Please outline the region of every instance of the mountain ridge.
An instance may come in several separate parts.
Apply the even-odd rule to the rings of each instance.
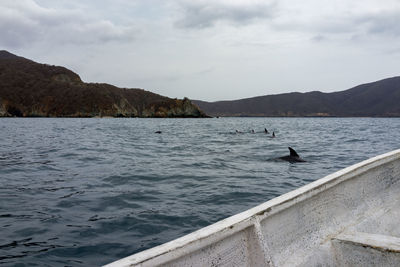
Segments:
[[[260,96],[236,100],[219,101],[211,102],[193,100],[193,102],[209,115],[214,116],[241,116],[302,117],[316,116],[317,117],[400,117],[400,76],[396,76],[376,81],[359,85],[343,91],[339,91],[328,93],[324,93],[320,91],[314,91],[302,93],[298,92]]]

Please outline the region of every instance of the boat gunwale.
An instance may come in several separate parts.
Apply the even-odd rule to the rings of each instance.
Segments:
[[[400,148],[371,158],[342,169],[317,180],[260,204],[254,207],[199,229],[189,234],[160,245],[126,257],[106,265],[110,267],[115,266],[130,266],[143,264],[148,261],[164,255],[168,253],[172,253],[167,260],[163,260],[164,263],[171,261],[178,258],[184,254],[188,254],[213,243],[217,242],[250,226],[254,225],[254,220],[260,221],[267,217],[278,213],[284,210],[321,193],[341,183],[349,180],[377,167],[391,162],[400,158]],[[216,239],[211,237],[217,236]]]

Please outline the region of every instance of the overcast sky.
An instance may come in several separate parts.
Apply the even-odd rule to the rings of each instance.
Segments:
[[[64,66],[76,72],[87,82],[104,82],[127,88],[141,88],[171,97],[198,99],[211,101],[233,99],[297,91],[302,92],[317,90],[327,92],[344,90],[359,84],[399,75],[400,71],[400,0],[281,0],[277,1],[237,0],[25,0],[0,0],[0,48],[39,62]]]

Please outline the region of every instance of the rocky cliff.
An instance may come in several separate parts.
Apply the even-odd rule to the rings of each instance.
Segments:
[[[173,99],[140,89],[123,89],[108,84],[90,83],[83,82],[77,74],[63,67],[41,64],[12,54],[6,51],[0,51],[0,117],[7,117],[125,117],[207,117],[203,112],[187,98],[182,100]]]

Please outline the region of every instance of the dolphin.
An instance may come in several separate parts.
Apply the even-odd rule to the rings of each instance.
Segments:
[[[267,135],[269,133],[267,129],[265,127],[264,131]]]
[[[155,131],[155,133],[160,134],[163,132],[161,131]]]
[[[290,151],[290,155],[288,156],[279,157],[278,159],[284,160],[289,162],[291,163],[302,162],[306,162],[304,159],[300,158],[300,157],[294,149],[290,147],[288,147],[289,151]]]

